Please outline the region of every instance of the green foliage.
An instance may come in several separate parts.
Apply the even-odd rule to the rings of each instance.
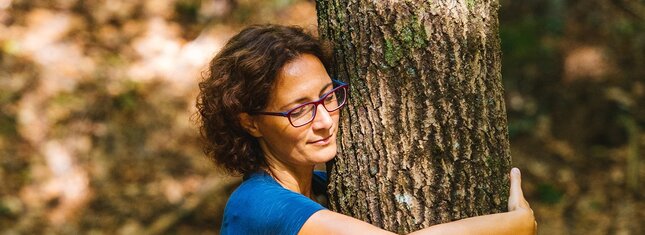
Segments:
[[[500,29],[500,35],[502,43],[502,49],[505,53],[505,57],[508,58],[508,62],[520,62],[542,60],[556,55],[554,45],[543,43],[544,31],[537,31],[546,24],[547,20],[545,19],[536,19],[532,17],[527,17],[514,22],[510,22]],[[547,31],[547,35],[555,35],[551,34]]]
[[[13,214],[10,208],[8,208],[1,200],[0,203],[0,217],[13,217]]]
[[[561,201],[561,200],[563,196],[563,192],[553,185],[551,184],[545,183],[541,183],[543,184],[539,184],[537,189],[540,201],[550,204],[555,204]]]
[[[140,96],[135,89],[130,89],[125,92],[118,95],[113,99],[114,105],[114,106],[117,110],[126,111],[136,111],[137,106],[139,105],[141,101],[141,97]]]
[[[527,116],[529,117],[524,117],[520,119],[513,119],[508,125],[509,136],[511,139],[520,135],[525,134],[531,134],[534,130],[536,124],[536,120],[534,116]]]
[[[8,139],[4,141],[9,141],[10,138],[14,138],[17,134],[16,125],[17,127],[15,116],[5,115],[4,113],[0,113],[0,138],[6,138]]]
[[[276,9],[281,9],[289,6],[295,2],[297,1],[293,0],[273,0],[273,4]]]
[[[313,3],[305,0],[225,1],[231,9],[216,17],[204,15],[202,7],[210,1],[188,0],[172,0],[169,7],[156,8],[154,1],[9,1],[5,14],[0,14],[0,49],[0,171],[0,227],[9,234],[42,234],[125,233],[125,228],[150,226],[160,215],[180,210],[179,202],[169,201],[166,194],[175,190],[167,185],[178,184],[186,188],[180,201],[195,195],[190,186],[212,172],[214,168],[203,159],[196,129],[187,119],[194,99],[194,90],[177,95],[171,84],[129,77],[129,71],[157,58],[142,58],[137,51],[168,41],[184,46],[203,33],[217,35],[218,43],[245,24],[280,22],[293,10],[292,5]],[[596,216],[599,211],[613,220],[602,220],[600,224],[611,224],[631,214],[602,209],[630,207],[626,186],[636,188],[638,176],[637,165],[641,153],[645,116],[642,110],[644,25],[624,1],[500,1],[500,33],[503,55],[502,73],[507,93],[522,99],[509,107],[509,133],[514,150],[513,157],[520,166],[546,166],[522,170],[527,188],[527,199],[558,207],[539,208],[554,214]],[[35,197],[43,207],[36,207],[20,202],[21,210],[6,200],[20,200],[31,189],[42,187],[52,175],[42,148],[51,140],[59,141],[69,151],[76,165],[88,178],[92,196],[61,230],[50,224],[47,214],[63,202],[59,195],[44,199],[36,190]],[[429,46],[425,29],[418,19],[398,22],[382,49],[387,67],[402,66],[408,76],[417,77],[419,72],[402,61],[406,53]],[[610,64],[612,73],[600,78],[583,77],[573,82],[564,81],[565,61],[571,50],[581,46],[601,47]],[[213,233],[227,195],[218,195],[207,200],[202,209],[192,212],[165,233],[192,234]],[[566,201],[563,188],[579,186],[582,190],[574,196],[583,199],[596,189],[607,193],[588,200],[593,212],[580,211],[574,202]],[[362,106],[370,103],[363,92],[368,88],[354,74],[350,74],[352,105]],[[83,64],[66,67],[57,65],[78,55],[95,69],[91,72],[79,74],[72,72]],[[60,82],[44,80],[57,72],[64,75],[55,78],[71,84],[69,89],[53,90]],[[566,226],[596,227],[576,218],[567,218]],[[556,171],[578,176],[581,170],[586,177],[560,179]],[[166,27],[152,31],[151,18],[159,19]],[[23,135],[24,129],[43,135],[44,140]],[[144,41],[148,31],[164,40]],[[443,150],[436,146],[429,146],[433,156],[440,156]],[[494,157],[487,156],[485,165],[497,164]],[[56,28],[37,23],[58,21]],[[64,59],[52,60],[56,53],[65,53]],[[466,5],[472,10],[475,0],[467,0]],[[543,224],[553,219],[537,216]],[[25,116],[36,120],[33,125],[25,120]],[[588,180],[590,176],[607,181]],[[345,13],[339,8],[328,11]],[[615,169],[628,169],[626,174]],[[558,208],[574,211],[561,212]]]
[[[196,23],[199,17],[199,12],[201,1],[197,0],[180,0],[175,3],[175,11],[178,16],[179,20],[183,23],[189,24],[190,23]]]

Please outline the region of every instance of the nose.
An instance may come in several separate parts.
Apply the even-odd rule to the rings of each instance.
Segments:
[[[315,116],[313,121],[312,126],[314,130],[323,129],[330,129],[333,124],[333,120],[330,113],[325,109],[323,105],[317,105],[316,109],[316,116]]]

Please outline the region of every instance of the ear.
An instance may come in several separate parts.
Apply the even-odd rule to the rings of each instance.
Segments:
[[[243,128],[251,135],[257,138],[261,137],[262,135],[259,129],[255,120],[252,116],[247,113],[240,113],[238,116],[238,120]]]

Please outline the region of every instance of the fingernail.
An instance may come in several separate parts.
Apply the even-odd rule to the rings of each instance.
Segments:
[[[520,170],[517,168],[512,168],[512,172],[516,174],[521,175]]]

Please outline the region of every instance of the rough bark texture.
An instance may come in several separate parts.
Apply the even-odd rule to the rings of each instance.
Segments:
[[[341,125],[340,152],[335,161],[328,166],[330,173],[330,205],[331,209],[371,223],[391,231],[401,233],[409,232],[438,223],[506,210],[510,156],[506,116],[500,70],[501,61],[497,14],[498,1],[453,0],[429,1],[417,0],[393,1],[345,0],[318,0],[319,36],[330,41],[334,48],[334,66],[329,73],[341,80],[349,81],[351,93],[349,107],[343,110]]]

